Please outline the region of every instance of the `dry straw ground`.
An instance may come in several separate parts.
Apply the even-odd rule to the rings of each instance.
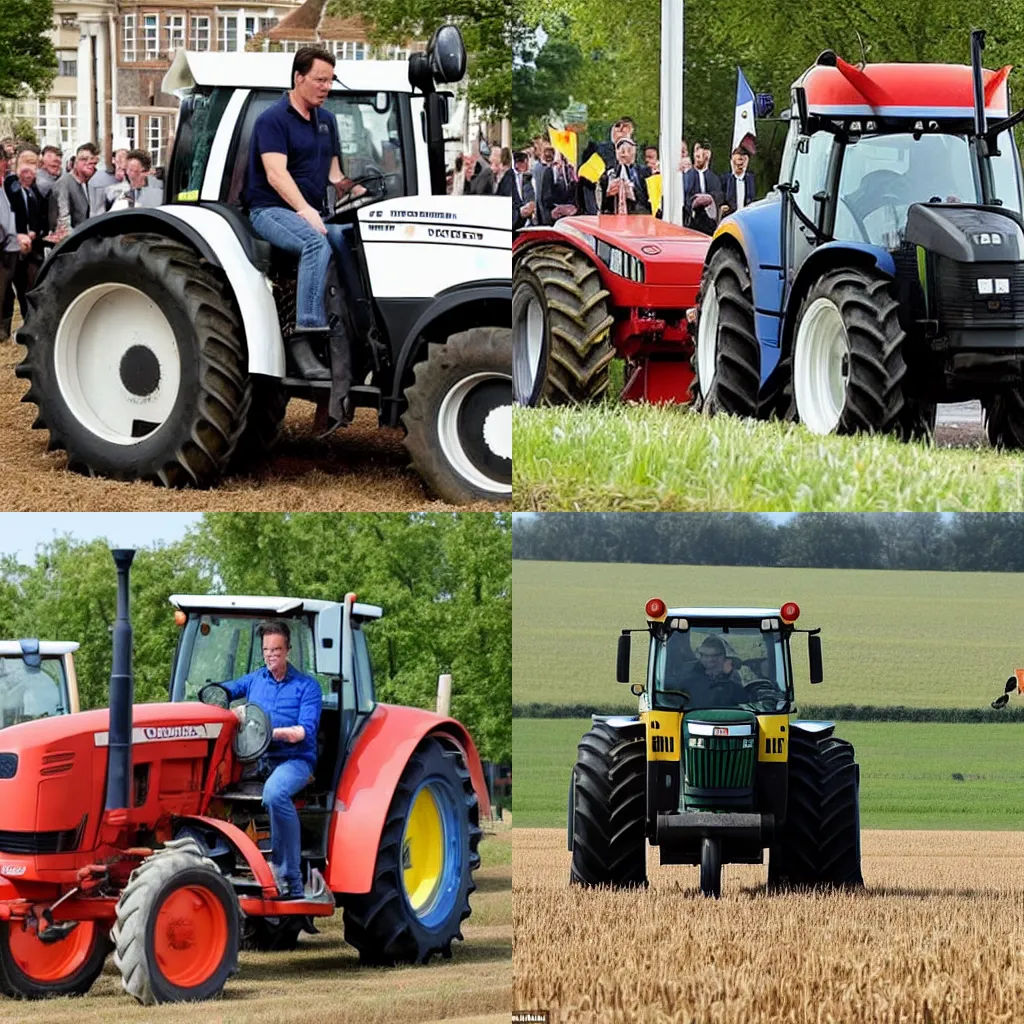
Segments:
[[[240,511],[399,511],[418,510],[441,511],[453,507],[430,498],[416,473],[410,469],[399,429],[377,430],[375,414],[363,409],[352,426],[320,441],[312,433],[312,404],[298,401],[290,403],[283,435],[266,466],[250,475],[230,478],[215,490],[170,491],[144,483],[122,483],[90,478],[67,472],[64,452],[46,453],[48,432],[30,429],[36,414],[36,406],[20,403],[27,384],[15,378],[14,369],[25,351],[12,342],[0,343],[0,508],[9,511]],[[503,506],[480,502],[465,508],[472,510],[499,509]]]
[[[384,969],[359,967],[356,951],[344,943],[340,913],[319,923],[320,936],[302,936],[299,950],[291,953],[242,953],[239,973],[229,980],[220,1000],[197,1004],[142,1007],[122,991],[120,976],[109,957],[105,969],[89,994],[81,998],[26,1003],[0,999],[0,1022],[34,1024],[428,1024],[508,1024],[511,1006],[511,865],[509,861],[509,831],[486,838],[481,848],[484,865],[476,874],[478,889],[472,898],[473,913],[463,927],[465,942],[455,944],[451,961],[433,960],[429,965]]]
[[[792,1024],[980,1024],[1024,1021],[1024,860],[1020,833],[938,832],[865,832],[863,838],[864,893],[856,894],[766,896],[764,867],[726,866],[722,901],[706,901],[696,894],[697,868],[656,866],[657,854],[649,856],[650,888],[639,894],[569,889],[564,830],[515,830],[513,856],[514,997],[516,1009],[551,1009],[552,1021],[627,1024],[757,1024],[780,1021]]]

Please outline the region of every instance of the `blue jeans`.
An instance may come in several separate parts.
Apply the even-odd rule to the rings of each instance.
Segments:
[[[300,868],[301,850],[300,821],[291,797],[306,786],[313,772],[313,767],[305,760],[294,758],[277,763],[263,787],[262,802],[269,812],[272,844],[271,863],[279,868],[279,873],[291,893],[298,893],[303,887]]]
[[[325,304],[325,280],[332,252],[338,258],[339,276],[345,282],[351,296],[358,297],[361,291],[344,230],[340,225],[326,224],[327,236],[322,235],[311,227],[293,210],[280,207],[259,207],[251,210],[249,215],[251,224],[258,235],[276,247],[299,257],[296,303],[296,328],[300,330],[323,328],[328,326]]]

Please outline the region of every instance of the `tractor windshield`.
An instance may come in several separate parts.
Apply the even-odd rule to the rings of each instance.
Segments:
[[[180,638],[171,693],[171,700],[196,700],[201,689],[207,684],[231,681],[263,667],[262,647],[257,631],[266,616],[190,615]],[[331,694],[329,677],[314,672],[314,639],[312,625],[307,617],[287,619],[291,634],[291,647],[288,660],[296,669],[317,679],[324,694],[336,701],[336,695]]]
[[[685,631],[673,630],[664,641],[652,637],[649,669],[655,707],[677,709],[740,708],[761,713],[787,711],[790,707],[790,674],[788,648],[778,631],[764,631],[753,625],[702,624]]]
[[[925,134],[916,139],[909,132],[862,137],[848,144],[843,151],[838,187],[833,236],[837,239],[868,242],[894,251],[902,244],[910,204],[926,202],[953,203],[978,203],[982,201],[979,173],[972,149],[965,136],[945,134]],[[1011,137],[1000,138],[1000,157],[991,157],[996,194],[1006,208],[1020,212],[1020,198],[1015,169],[1015,148]]]
[[[28,666],[20,657],[2,656],[0,660],[0,728],[45,717],[70,713],[64,695],[68,691],[61,658],[43,658],[39,667]]]

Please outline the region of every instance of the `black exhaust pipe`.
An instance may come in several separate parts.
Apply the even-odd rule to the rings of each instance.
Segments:
[[[974,30],[971,34],[971,60],[976,144],[980,158],[980,174],[983,205],[989,206],[994,204],[995,198],[994,178],[990,158],[990,148],[986,137],[987,125],[984,90],[982,54],[985,47],[986,32],[982,30]]]
[[[107,789],[106,798],[106,810],[129,808],[131,770],[133,685],[132,664],[132,630],[129,614],[129,572],[135,553],[135,549],[114,549],[112,554],[118,573],[117,609],[113,632],[113,651],[110,684]]]

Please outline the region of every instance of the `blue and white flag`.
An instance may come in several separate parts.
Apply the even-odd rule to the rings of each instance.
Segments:
[[[733,139],[732,144],[732,151],[738,148],[743,148],[751,154],[756,153],[756,128],[754,110],[754,95],[741,69],[738,68],[738,75]]]

